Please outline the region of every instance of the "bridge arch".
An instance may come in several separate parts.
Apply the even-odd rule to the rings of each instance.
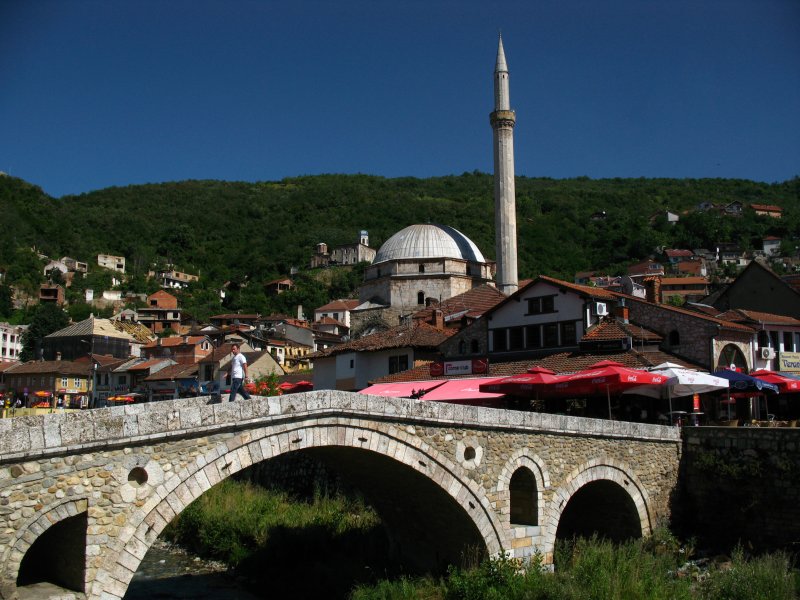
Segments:
[[[110,552],[94,579],[92,592],[95,597],[122,598],[132,577],[149,548],[166,526],[193,501],[219,482],[249,466],[293,451],[326,448],[343,448],[371,452],[401,464],[426,478],[462,509],[465,516],[471,521],[490,555],[504,551],[505,539],[502,526],[482,488],[469,477],[464,469],[418,438],[397,427],[389,427],[387,432],[370,428],[370,423],[349,421],[349,424],[327,423],[289,425],[278,431],[266,428],[242,432],[218,445],[182,469],[165,478],[140,508],[133,512],[127,527],[114,550]]]
[[[650,498],[645,487],[629,466],[619,461],[606,457],[591,459],[575,469],[564,479],[564,482],[552,495],[546,520],[546,531],[543,531],[545,552],[549,554],[553,553],[559,529],[564,518],[568,516],[568,511],[571,502],[589,501],[621,502],[626,510],[629,524],[638,528],[638,535],[642,536],[649,535],[652,531],[652,511]]]
[[[20,575],[22,566],[28,553],[34,545],[47,532],[70,519],[83,515],[88,515],[89,500],[83,496],[82,498],[71,498],[55,503],[32,515],[24,525],[18,529],[13,542],[8,546],[0,557],[6,566],[6,573],[11,574],[15,582]],[[85,581],[77,581],[76,577],[83,578],[85,570],[81,568],[79,573],[74,572],[75,565],[69,564],[67,569],[69,573],[50,573],[61,583],[67,583],[69,587],[78,591],[84,591]],[[78,550],[83,554],[83,545]]]

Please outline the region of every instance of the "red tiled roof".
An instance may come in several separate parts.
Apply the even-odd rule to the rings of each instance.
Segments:
[[[128,371],[146,370],[161,363],[167,359],[161,358],[157,358],[149,360],[143,362],[132,366],[128,368]]]
[[[329,303],[315,309],[315,312],[320,311],[328,311],[335,310],[339,311],[344,310],[348,311],[353,309],[359,305],[359,300],[355,299],[340,299],[329,302]]]
[[[483,284],[468,291],[421,310],[413,314],[412,318],[416,320],[429,321],[433,319],[434,310],[441,310],[445,317],[462,312],[471,317],[477,318],[504,300],[506,296],[495,287]]]
[[[30,361],[25,363],[19,363],[11,371],[7,370],[6,371],[15,375],[22,374],[47,374],[51,373],[65,375],[86,375],[90,374],[92,370],[92,364],[88,361],[84,362],[66,361]]]
[[[800,326],[800,320],[790,316],[780,315],[742,309],[733,309],[718,315],[718,318],[736,322],[759,324],[778,325]]]
[[[312,355],[312,359],[331,356],[345,352],[364,352],[385,349],[406,347],[434,349],[446,339],[455,332],[441,330],[422,322],[418,322],[411,325],[403,325],[379,332],[347,342],[343,344],[322,350]]]
[[[336,325],[342,327],[346,327],[346,325],[340,321],[336,320],[331,317],[323,317],[312,324],[316,325]]]
[[[773,212],[782,212],[782,208],[776,205],[751,204],[751,208],[754,210],[759,210]]]
[[[247,314],[231,313],[229,314],[225,314],[215,315],[208,318],[211,319],[221,319],[226,320],[239,319],[243,319],[252,320],[260,318],[260,314]]]
[[[595,298],[602,298],[612,300],[616,299],[612,292],[604,289],[595,287],[582,285],[568,282],[542,275],[532,281],[532,284],[539,280],[545,281],[551,283],[560,287],[564,287],[585,295]]]
[[[206,336],[189,336],[185,339],[181,336],[170,336],[172,337],[161,338],[144,345],[143,348],[148,349],[159,347],[172,347],[184,345],[196,345],[206,340]]]
[[[697,284],[708,285],[709,283],[708,279],[704,277],[694,277],[691,276],[687,277],[661,277],[661,285],[690,285]]]
[[[170,365],[144,378],[144,381],[169,380],[192,377],[198,374],[198,365],[196,364],[189,365],[183,364],[176,364],[174,365]]]
[[[609,340],[624,339],[630,337],[636,342],[659,343],[663,340],[663,336],[657,333],[638,325],[607,319],[594,326],[583,336],[582,340]]]
[[[665,255],[671,258],[685,257],[689,257],[693,256],[693,252],[691,250],[681,249],[666,249],[664,252]]]

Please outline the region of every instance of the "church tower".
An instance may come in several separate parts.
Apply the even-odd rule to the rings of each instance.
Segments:
[[[490,122],[493,129],[494,163],[494,188],[497,268],[496,273],[496,284],[498,289],[506,295],[514,293],[518,287],[516,225],[513,131],[515,123],[515,113],[510,107],[508,72],[502,40],[500,36],[494,75],[494,110],[490,115]]]

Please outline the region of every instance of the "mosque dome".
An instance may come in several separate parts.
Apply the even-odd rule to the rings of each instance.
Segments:
[[[452,258],[483,263],[487,262],[478,247],[467,236],[455,229],[447,226],[435,224],[416,224],[407,227],[398,232],[388,239],[379,249],[372,264],[393,260],[403,259]]]

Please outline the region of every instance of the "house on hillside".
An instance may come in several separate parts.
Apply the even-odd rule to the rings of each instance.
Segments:
[[[43,304],[46,303],[53,303],[59,306],[63,305],[65,301],[65,294],[64,289],[61,285],[55,284],[41,284],[39,292],[39,303]]]
[[[45,360],[72,360],[92,354],[107,355],[120,359],[126,359],[130,357],[134,346],[138,344],[137,340],[129,334],[119,330],[107,319],[102,319],[91,316],[89,318],[61,329],[46,336],[43,340],[43,356]]]
[[[187,336],[174,336],[157,339],[142,347],[142,357],[146,359],[161,358],[171,358],[179,364],[195,364],[210,353],[213,349],[211,341],[207,336]]]
[[[775,205],[751,204],[751,208],[752,208],[756,215],[767,216],[773,218],[778,219],[782,218],[783,209],[779,206]]]
[[[781,238],[773,236],[766,236],[762,241],[762,247],[764,255],[768,257],[776,256],[780,254],[781,241],[782,242]]]
[[[731,284],[707,298],[704,303],[711,304],[721,312],[733,309],[743,309],[800,318],[800,291],[794,288],[765,265],[758,261],[752,261],[736,278]]]
[[[295,283],[289,278],[280,278],[268,282],[264,284],[265,294],[269,296],[276,296],[293,288]]]
[[[352,310],[356,308],[359,304],[358,299],[337,299],[315,309],[314,312],[314,319],[315,323],[320,323],[324,318],[329,318],[341,323],[349,330],[351,323],[350,315]]]
[[[661,296],[658,302],[670,302],[676,297],[681,300],[681,303],[689,301],[696,302],[706,297],[709,292],[709,281],[704,277],[697,277],[689,276],[687,277],[662,277],[660,283],[660,290]]]
[[[98,254],[97,261],[98,266],[110,270],[121,273],[125,273],[125,257],[106,254]]]
[[[137,309],[137,320],[141,323],[149,328],[152,332],[157,334],[169,329],[173,329],[181,324],[181,312],[179,307],[177,298],[162,290],[160,290],[147,297],[147,306]]]

